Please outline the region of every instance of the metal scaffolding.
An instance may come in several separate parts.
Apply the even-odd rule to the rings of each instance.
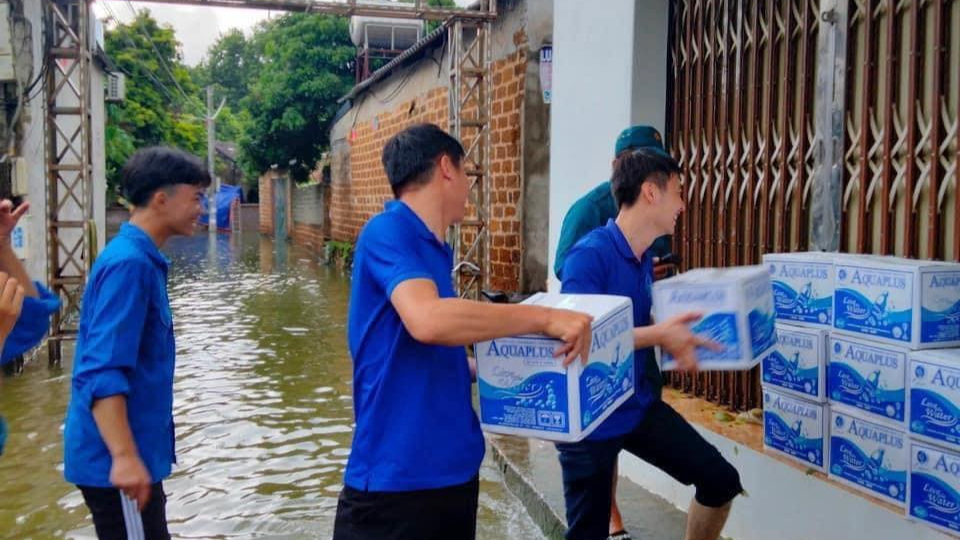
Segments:
[[[91,60],[90,46],[90,6],[88,0],[44,0],[47,17],[45,59],[45,136],[47,185],[48,281],[50,287],[63,301],[63,308],[54,315],[49,344],[49,362],[58,364],[62,358],[62,343],[76,336],[81,297],[90,262],[89,253],[93,234],[88,225],[93,219],[90,96]]]
[[[463,165],[470,182],[468,213],[463,221],[454,227],[451,237],[455,260],[454,279],[461,297],[479,300],[481,290],[488,287],[490,272],[489,232],[490,200],[490,112],[492,95],[490,69],[490,45],[491,23],[487,21],[466,21],[458,18],[448,29],[451,54],[449,101],[450,133],[462,142],[465,150]]]

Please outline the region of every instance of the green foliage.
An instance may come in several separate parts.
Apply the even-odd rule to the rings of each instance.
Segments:
[[[212,85],[217,96],[225,97],[228,105],[238,110],[240,101],[248,94],[249,85],[259,69],[259,62],[256,56],[254,47],[240,30],[234,28],[220,37],[210,48],[204,61],[195,69],[194,78],[201,87]]]
[[[205,130],[203,124],[203,110],[197,97],[198,89],[178,52],[179,45],[171,27],[161,27],[144,9],[129,24],[116,26],[105,33],[106,50],[117,67],[127,75],[125,100],[121,103],[108,105],[107,121],[105,130],[108,192],[115,197],[119,183],[119,172],[127,158],[138,148],[154,145],[173,145],[198,155],[205,154]]]
[[[159,26],[145,9],[129,24],[116,26],[106,32],[106,51],[127,77],[127,98],[124,103],[108,105],[107,142],[107,174],[111,193],[115,192],[120,167],[137,147],[159,144],[175,145],[201,156],[206,156],[205,110],[207,85],[214,86],[215,104],[225,97],[227,102],[216,121],[217,140],[239,143],[239,159],[248,180],[253,182],[274,164],[289,171],[294,180],[303,181],[315,167],[323,151],[329,147],[329,129],[339,107],[337,100],[348,92],[354,83],[355,48],[349,38],[347,18],[312,14],[288,14],[260,23],[249,37],[237,29],[223,34],[210,48],[204,61],[194,69],[184,66],[178,51],[179,44],[171,28]],[[454,0],[427,0],[430,6],[456,7]],[[429,32],[440,23],[430,23]]]
[[[327,262],[335,262],[348,268],[352,263],[354,251],[354,246],[352,243],[340,241],[331,241],[326,242],[325,246]]]
[[[289,170],[294,180],[303,181],[315,167],[323,149],[329,145],[329,127],[338,107],[337,100],[349,91],[353,83],[353,63],[356,51],[349,38],[347,18],[322,15],[288,14],[262,24],[252,38],[253,55],[260,61],[256,76],[249,86],[249,95],[240,103],[249,112],[251,120],[246,133],[240,140],[243,163],[250,175],[258,175],[275,164]]]
[[[249,111],[244,108],[237,106],[225,105],[216,119],[216,136],[218,140],[225,141],[239,141],[247,130],[249,125],[252,121]]]

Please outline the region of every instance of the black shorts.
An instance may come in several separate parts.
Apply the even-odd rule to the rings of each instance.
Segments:
[[[476,533],[476,519],[478,503],[479,479],[475,478],[464,484],[438,489],[398,492],[364,492],[345,486],[339,497],[333,536],[333,540],[474,540]]]
[[[170,540],[170,535],[168,531],[165,512],[166,496],[161,483],[155,483],[151,489],[151,495],[148,503],[142,512],[138,510],[136,501],[126,497],[119,489],[78,486],[91,513],[97,535],[100,540]]]
[[[684,485],[693,485],[696,489],[695,500],[704,506],[718,508],[727,504],[743,491],[737,470],[677,412],[661,400],[655,400],[648,409],[644,418],[633,431],[621,437],[607,440],[557,444],[562,469],[568,526],[567,538],[571,540],[590,540],[607,538],[613,476],[619,452],[624,449],[662,470]]]

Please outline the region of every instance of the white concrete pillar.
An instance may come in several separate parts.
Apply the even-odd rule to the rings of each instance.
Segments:
[[[550,274],[549,289],[556,290],[558,283],[552,270],[562,219],[572,203],[595,186],[609,177],[616,135],[630,125],[641,123],[653,125],[663,132],[666,114],[668,0],[605,0],[602,4],[572,0],[556,0],[554,7],[554,33],[553,90],[551,113],[549,259]]]

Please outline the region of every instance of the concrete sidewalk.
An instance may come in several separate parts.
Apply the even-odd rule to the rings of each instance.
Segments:
[[[508,489],[521,500],[532,518],[549,540],[563,540],[566,527],[561,472],[556,450],[552,443],[537,440],[487,434],[493,460],[500,469]],[[666,500],[647,491],[621,476],[619,480],[617,497],[626,527],[635,540],[682,540],[685,529],[686,513],[669,504]]]

